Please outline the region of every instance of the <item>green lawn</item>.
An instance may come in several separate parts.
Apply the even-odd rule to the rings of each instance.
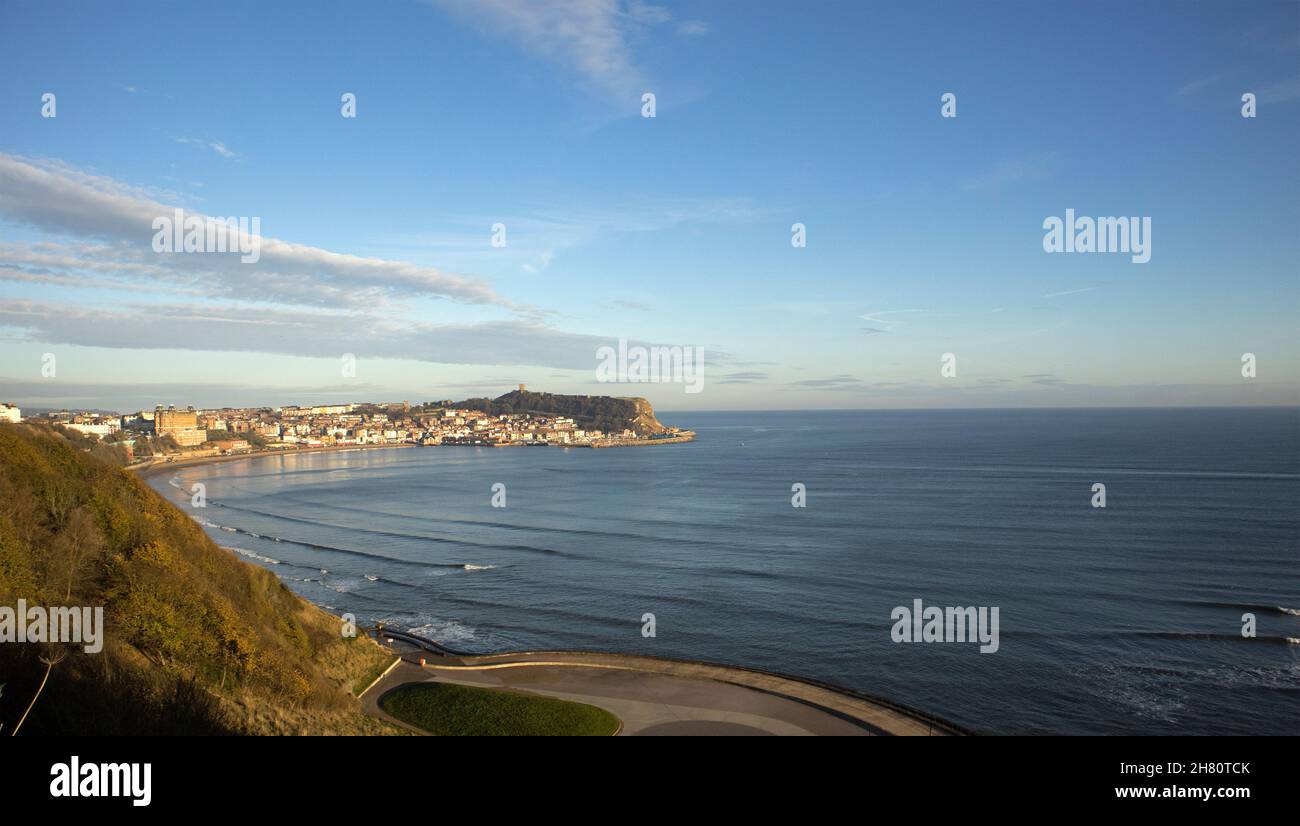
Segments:
[[[352,688],[352,694],[357,697],[391,665],[395,658],[390,656],[386,656],[377,659],[373,665],[357,678]]]
[[[606,710],[585,704],[494,689],[488,689],[443,683],[421,683],[402,686],[386,694],[379,703],[383,710],[399,719],[439,736],[610,736],[618,730],[621,722]]]

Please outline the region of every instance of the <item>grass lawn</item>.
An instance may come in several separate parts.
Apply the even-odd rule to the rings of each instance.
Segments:
[[[354,683],[352,689],[352,695],[358,696],[373,682],[397,659],[389,655],[376,658],[371,666],[361,673]]]
[[[607,711],[590,705],[499,690],[440,683],[421,683],[398,687],[383,697],[379,702],[384,711],[399,719],[439,736],[610,736],[618,730],[621,721]]]

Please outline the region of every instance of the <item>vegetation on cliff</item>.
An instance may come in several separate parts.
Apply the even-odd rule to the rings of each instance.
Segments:
[[[526,413],[570,417],[583,429],[597,429],[610,433],[618,433],[627,428],[642,436],[662,433],[668,430],[656,419],[650,403],[642,398],[625,398],[602,396],[566,395],[515,390],[494,399],[476,398],[456,403],[454,407],[485,411],[491,415]]]
[[[294,595],[272,574],[217,547],[192,520],[132,474],[91,453],[48,427],[0,424],[0,606],[77,606],[104,607],[103,651],[89,654],[78,644],[0,643],[0,734],[10,733],[39,689],[39,697],[22,726],[20,734],[325,733],[389,731],[392,727],[363,715],[350,690],[387,655],[368,638],[343,638],[339,621]]]

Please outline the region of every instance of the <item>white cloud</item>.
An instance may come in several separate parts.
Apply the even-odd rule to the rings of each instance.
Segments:
[[[637,21],[651,25],[658,25],[672,21],[672,13],[666,8],[635,0],[629,0],[627,14]]]
[[[224,158],[232,158],[236,157],[236,153],[226,147],[224,143],[220,141],[209,141],[197,138],[183,137],[177,137],[173,139],[178,143],[203,147],[207,148]]]
[[[619,96],[639,94],[645,84],[643,72],[636,66],[632,56],[631,39],[643,29],[669,22],[673,17],[666,8],[634,0],[624,6],[616,0],[428,0],[487,33],[514,41],[529,52],[566,65],[600,88]]]
[[[967,191],[982,192],[996,192],[1015,185],[1049,179],[1056,176],[1064,168],[1064,154],[1059,151],[1042,153],[1002,160],[990,168],[970,178],[965,182],[964,187]]]
[[[335,311],[305,308],[273,308],[236,304],[138,304],[106,308],[0,298],[0,325],[24,331],[28,340],[57,344],[143,350],[157,349],[262,353],[317,358],[337,358],[346,351],[360,358],[407,359],[432,363],[487,365],[529,365],[575,369],[596,369],[596,349],[618,339],[562,331],[528,320],[507,320],[468,324],[432,324],[361,311]]]
[[[1257,94],[1257,98],[1260,103],[1280,103],[1300,99],[1300,75],[1285,80],[1272,83],[1260,88]]]
[[[238,254],[156,254],[151,247],[155,217],[173,215],[173,208],[154,201],[143,191],[108,179],[71,170],[57,163],[39,163],[0,152],[0,217],[50,233],[109,242],[107,247],[70,244],[55,250],[64,260],[33,260],[33,251],[0,246],[0,263],[32,264],[69,270],[98,270],[103,264],[98,255],[110,249],[114,271],[154,280],[161,285],[203,286],[214,295],[302,304],[328,304],[351,298],[436,297],[469,304],[493,305],[520,310],[480,280],[398,260],[358,257],[262,235],[260,261],[255,264],[241,264]]]
[[[1080,294],[1095,290],[1097,285],[1066,290],[1044,294],[1041,298],[1052,298]]]
[[[1176,91],[1175,97],[1184,98],[1198,95],[1227,77],[1230,72],[1222,71],[1194,79],[1184,84]]]
[[[888,326],[905,323],[904,322],[895,320],[896,321],[885,320],[884,316],[903,314],[917,314],[930,312],[928,310],[920,309],[910,309],[906,310],[878,311],[860,315],[859,318],[874,324],[880,324]]]
[[[371,247],[437,256],[439,261],[453,261],[458,268],[484,272],[503,260],[528,273],[543,272],[560,252],[622,234],[665,231],[686,225],[740,225],[770,217],[774,211],[760,207],[750,198],[738,197],[665,199],[626,194],[607,206],[583,209],[560,206],[509,215],[482,215],[448,214],[435,216],[438,224],[457,231],[434,234],[386,234],[368,240]],[[508,227],[509,245],[502,249],[489,247],[487,228],[499,221]]]
[[[14,341],[139,350],[182,350],[257,353],[333,359],[345,351],[376,359],[406,359],[443,364],[534,366],[571,369],[595,369],[597,348],[621,337],[571,333],[546,324],[547,311],[507,301],[483,281],[400,260],[359,257],[263,236],[257,264],[241,264],[238,254],[155,253],[152,248],[153,218],[174,212],[140,189],[51,162],[39,162],[0,153],[0,220],[40,230],[39,240],[0,242],[0,281],[13,287],[0,302],[0,324]],[[666,208],[655,216],[592,217],[594,227],[583,231],[582,217],[542,217],[537,226],[560,227],[578,237],[613,226],[650,230],[701,215],[743,216],[745,209],[722,200],[705,206]],[[429,298],[483,307],[472,317],[461,308],[441,319],[430,318]],[[542,248],[531,262],[536,269],[550,264],[551,250]],[[492,311],[506,311],[508,319],[492,319]]]

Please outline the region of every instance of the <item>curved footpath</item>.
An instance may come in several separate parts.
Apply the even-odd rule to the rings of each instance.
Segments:
[[[821,684],[757,670],[639,656],[585,652],[528,652],[492,655],[462,655],[386,630],[402,660],[361,695],[365,712],[410,728],[379,708],[379,700],[389,691],[406,684],[434,681],[517,691],[590,704],[612,712],[622,721],[622,735],[946,735],[966,732],[937,718]]]

